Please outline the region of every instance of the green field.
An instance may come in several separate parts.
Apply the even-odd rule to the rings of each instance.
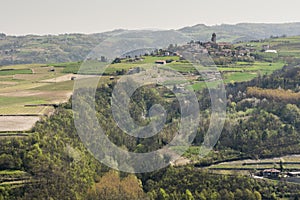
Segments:
[[[249,81],[258,76],[258,74],[257,73],[241,72],[237,72],[233,73],[228,73],[224,75],[224,82],[227,83]]]
[[[269,45],[271,50],[277,50],[278,54],[271,54],[262,52],[258,52],[258,56],[259,55],[264,59],[271,61],[275,59],[276,60],[281,61],[286,59],[287,58],[300,58],[300,36],[294,36],[292,37],[281,38],[269,39],[264,40],[266,41],[260,42],[246,42],[237,44],[234,46],[244,46],[246,45],[251,46],[257,50],[258,51],[262,50],[262,46],[265,45]]]
[[[0,107],[5,106],[5,107],[18,104],[20,103],[31,104],[42,104],[47,102],[43,100],[39,97],[32,96],[26,97],[17,97],[19,98],[14,97],[10,97],[0,96]]]
[[[69,91],[73,90],[74,85],[74,81],[66,81],[62,82],[54,83],[47,84],[47,85],[34,88],[31,90],[40,90],[44,91],[42,90],[51,91]]]
[[[25,105],[45,104],[49,102],[39,96],[16,97],[8,96],[0,96],[0,114],[3,115],[16,115],[20,114],[23,115],[34,114],[32,115],[42,114],[44,110],[45,112],[47,107],[26,107]]]
[[[66,73],[77,73],[79,69],[81,64],[83,63],[81,62],[72,62],[68,63],[61,63],[53,64],[49,64],[49,66],[54,66],[56,68],[61,68],[64,70],[61,72]]]
[[[230,162],[226,162],[215,165],[210,166],[208,167],[209,169],[218,170],[254,170],[261,169],[280,168],[280,161],[282,161],[284,169],[287,170],[300,170],[300,157],[298,156],[283,156],[285,157],[269,159],[255,160],[243,160]]]
[[[223,81],[225,84],[229,83],[240,82],[249,81],[259,76],[260,75],[267,75],[271,74],[275,71],[283,68],[284,64],[284,63],[280,62],[276,63],[260,62],[249,63],[245,62],[238,62],[235,64],[233,64],[226,67],[220,67],[216,68],[223,74]],[[193,89],[197,91],[207,87],[215,87],[219,84],[216,82],[207,82],[206,84],[203,82],[198,82],[193,84]]]
[[[174,62],[176,63],[172,63],[168,65],[167,66],[178,72],[183,73],[192,72],[190,73],[196,72],[196,71],[195,67],[188,63]]]
[[[280,62],[276,63],[260,62],[251,63],[239,62],[234,66],[218,68],[220,71],[225,73],[224,77],[224,81],[225,83],[236,82],[248,81],[258,76],[259,75],[267,75],[271,74],[275,71],[283,68],[284,64],[284,63]]]
[[[10,70],[0,70],[0,76],[14,75],[19,74],[32,74],[32,70],[28,69],[14,69]]]
[[[205,88],[216,88],[218,86],[219,82],[205,82],[207,83],[203,82],[199,82],[194,84],[193,83],[192,88],[196,91],[197,91],[201,90]]]
[[[30,65],[18,65],[1,67],[0,76],[0,115],[5,116],[23,116],[34,115],[32,116],[46,115],[53,112],[54,108],[50,106],[46,104],[55,104],[67,101],[73,89],[72,82],[47,83],[42,81],[66,75],[62,72],[63,68],[58,68],[54,71],[50,70],[54,67],[49,67],[45,65],[35,64]],[[46,105],[40,105],[45,103]],[[31,106],[36,105],[38,106]]]
[[[126,62],[128,61],[124,60],[123,59],[121,63],[111,64],[109,66],[103,65],[103,63],[96,61],[92,60],[83,62],[57,63],[59,64],[50,64],[47,66],[52,66],[56,68],[63,68],[63,73],[86,74],[102,74],[112,75],[112,74],[122,70],[129,70],[130,68],[139,67],[137,66],[142,67],[149,66],[149,64],[154,64],[156,60],[172,60],[176,61],[180,59],[179,58],[175,56],[158,57],[156,56],[145,56],[143,61],[131,62]],[[100,70],[100,69],[106,67],[107,67],[105,71]]]
[[[18,70],[25,69],[29,69],[41,67],[45,67],[48,65],[42,64],[19,64],[21,65],[17,65],[1,66],[0,68],[1,70],[6,69],[13,69]]]
[[[0,115],[42,115],[51,112],[53,108],[46,106],[29,107],[25,105],[54,104],[66,102],[70,96],[74,86],[74,81],[70,80],[74,74],[103,74],[103,79],[99,84],[108,82],[111,75],[118,79],[117,74],[126,72],[130,69],[137,67],[144,69],[152,69],[154,66],[163,69],[171,68],[179,73],[186,74],[185,79],[187,79],[194,90],[200,90],[207,87],[212,88],[216,87],[220,83],[217,81],[209,81],[205,82],[197,80],[197,76],[192,75],[198,70],[212,70],[212,68],[200,66],[197,70],[191,64],[179,61],[179,57],[169,56],[165,57],[153,56],[145,56],[143,61],[129,62],[123,59],[121,63],[111,64],[107,66],[100,62],[96,61],[77,62],[63,63],[44,65],[37,64],[29,65],[18,65],[1,67],[0,76]],[[252,79],[260,75],[269,74],[276,70],[280,69],[284,66],[283,62],[272,63],[268,62],[256,62],[252,63],[242,62],[238,62],[227,66],[220,66],[217,68],[223,76],[224,84],[229,83],[247,81]],[[164,65],[156,65],[155,60],[174,60],[174,62]],[[105,71],[100,70],[105,67],[107,67]],[[84,70],[80,69],[82,66]]]

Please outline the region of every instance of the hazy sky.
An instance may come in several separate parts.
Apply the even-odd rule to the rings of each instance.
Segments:
[[[264,22],[268,23],[287,22],[300,22],[300,1],[298,0],[230,0],[162,0],[151,0],[149,1],[141,0],[52,0],[0,0],[0,32],[12,35],[37,34],[82,33],[93,33],[106,31],[120,28],[129,29],[146,29],[150,28],[165,29],[176,29],[197,24],[203,24],[212,25],[226,23],[233,24],[241,22]]]

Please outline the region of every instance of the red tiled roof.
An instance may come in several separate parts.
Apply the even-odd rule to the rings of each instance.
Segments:
[[[275,169],[266,169],[262,172],[267,172],[276,173],[280,173],[280,171]]]

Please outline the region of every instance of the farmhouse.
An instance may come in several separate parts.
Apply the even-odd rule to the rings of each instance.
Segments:
[[[203,47],[208,48],[206,49],[213,48],[218,48],[218,44],[217,43],[209,42],[204,42],[206,43],[202,43]]]
[[[280,172],[279,170],[273,169],[264,169],[266,170],[262,170],[264,171],[262,172],[264,177],[273,178],[275,178],[279,176]]]
[[[270,49],[270,45],[262,45],[262,49],[265,51],[269,50]]]
[[[218,46],[221,48],[229,49],[233,46],[229,43],[225,42],[222,42],[218,43]]]

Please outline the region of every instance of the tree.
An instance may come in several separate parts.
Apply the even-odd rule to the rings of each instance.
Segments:
[[[204,193],[201,192],[201,193],[196,196],[198,198],[196,199],[202,200],[206,200],[206,198],[204,194]]]
[[[19,162],[21,162],[19,158],[15,158],[11,155],[5,154],[6,153],[2,154],[1,153],[0,160],[0,170],[11,169],[17,169],[19,168],[21,163]]]
[[[187,200],[194,200],[194,198],[191,192],[189,191],[191,190],[186,189],[185,198]]]
[[[141,182],[137,177],[133,175],[130,175],[121,180],[120,186],[121,194],[124,194],[124,199],[129,199],[127,200],[134,199],[141,199],[144,195],[142,187],[142,183]]]
[[[121,59],[120,58],[116,58],[112,63],[112,64],[121,63]]]
[[[257,200],[262,200],[262,198],[261,194],[257,191],[254,192],[255,198]]]
[[[222,189],[219,193],[221,197],[222,200],[225,200],[234,199],[234,194],[232,192],[228,192],[228,190],[226,189]]]
[[[256,198],[256,196],[252,193],[253,192],[248,189],[245,189],[244,192],[244,196],[243,194],[244,198],[244,199],[249,200],[255,200]]]
[[[235,200],[245,199],[243,197],[243,193],[240,189],[236,189],[234,193],[234,196]]]
[[[159,191],[160,191],[159,195],[159,199],[164,200],[169,200],[169,196],[163,188],[160,188]]]
[[[283,172],[284,170],[283,160],[281,158],[280,160],[280,171]]]
[[[111,199],[115,200],[122,199],[127,200],[144,198],[144,194],[142,189],[141,182],[134,175],[130,175],[121,180],[118,172],[111,170],[102,177],[89,192],[89,199]]]
[[[218,200],[220,197],[219,193],[215,191],[216,192],[212,192],[210,196],[210,199],[213,200]]]

